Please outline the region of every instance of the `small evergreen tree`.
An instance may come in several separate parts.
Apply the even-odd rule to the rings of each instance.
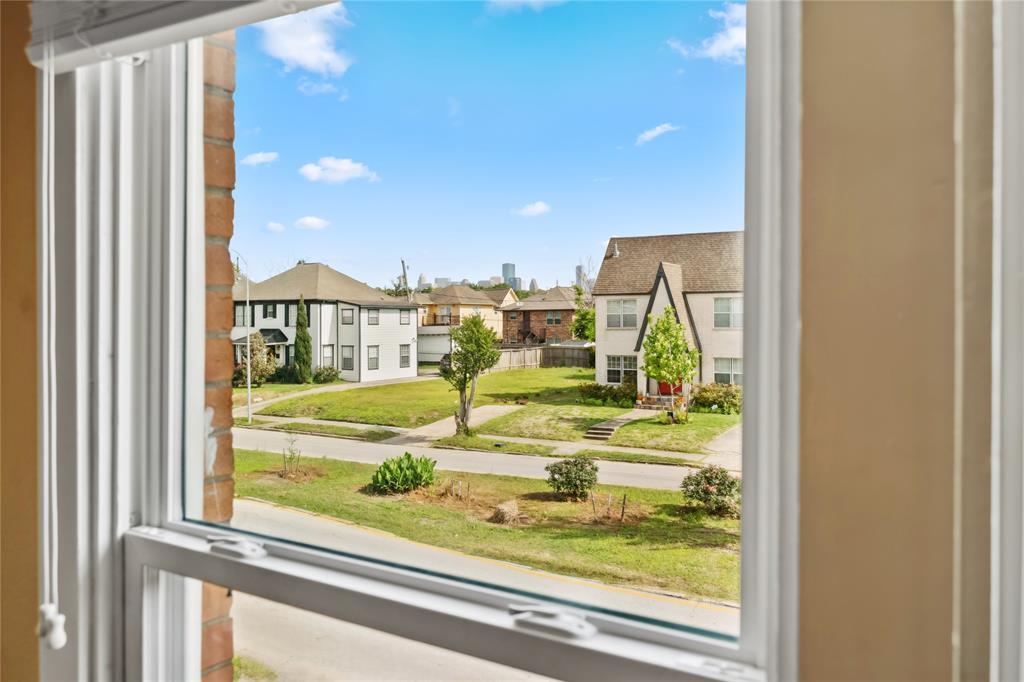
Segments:
[[[691,383],[699,361],[699,351],[690,348],[685,336],[685,326],[676,320],[675,310],[669,305],[656,320],[652,314],[648,319],[648,332],[643,342],[644,358],[643,372],[649,377],[657,381],[668,383],[675,407],[675,394],[677,386]],[[684,421],[688,421],[688,411],[684,411]]]
[[[574,338],[587,341],[596,341],[596,314],[594,308],[588,304],[585,298],[583,288],[578,285],[574,287],[576,293],[575,300],[576,307],[574,313],[571,329]]]
[[[308,318],[304,298],[300,296],[298,307],[296,323],[295,350],[294,360],[296,381],[300,383],[312,383],[312,341],[308,329]]]
[[[473,315],[464,319],[461,325],[451,329],[452,351],[447,362],[443,362],[440,368],[440,375],[459,392],[459,406],[455,416],[456,426],[456,435],[470,435],[469,423],[479,375],[484,371],[496,365],[500,358],[497,335],[493,330],[486,326],[479,315]]]

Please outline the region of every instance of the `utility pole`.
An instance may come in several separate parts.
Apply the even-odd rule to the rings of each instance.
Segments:
[[[401,258],[402,272],[402,281],[403,285],[406,290],[407,300],[412,303],[412,293],[408,283],[405,260]]]

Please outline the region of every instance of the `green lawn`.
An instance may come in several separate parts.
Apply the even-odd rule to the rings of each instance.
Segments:
[[[482,451],[490,451],[519,454],[547,456],[554,456],[554,446],[528,444],[498,440],[476,436],[463,436],[459,435],[442,438],[433,441],[433,446],[457,449],[464,449]]]
[[[303,417],[414,428],[453,415],[457,406],[457,395],[446,381],[439,379],[419,382],[387,385],[295,397],[266,407],[260,414],[294,417]],[[549,368],[504,371],[486,375],[480,379],[475,406],[521,400],[570,404],[577,398],[576,386],[581,382],[593,380],[593,370],[576,368]]]
[[[259,419],[254,416],[250,425],[247,417],[234,417],[234,426],[247,427],[259,427],[271,424],[273,422]]]
[[[437,487],[404,496],[374,496],[362,492],[375,466],[325,459],[308,459],[323,475],[302,483],[283,479],[274,473],[280,465],[280,455],[236,450],[236,493],[332,516],[413,540],[482,557],[511,561],[540,569],[622,585],[642,586],[684,595],[717,599],[739,600],[739,520],[710,518],[698,509],[685,508],[679,492],[608,486],[598,486],[599,519],[594,518],[590,501],[573,503],[554,499],[544,481],[516,477],[439,472]],[[496,504],[516,497],[525,521],[519,525],[503,526],[486,522]],[[446,496],[449,480],[462,480],[474,496],[469,502]],[[626,523],[619,524],[617,505],[625,492],[628,504]],[[613,518],[603,517],[608,493],[612,495]]]
[[[233,680],[236,682],[271,682],[277,679],[277,673],[268,666],[254,659],[244,656],[235,656],[232,661],[233,671]]]
[[[612,407],[600,407],[580,405],[558,405],[534,404],[488,421],[474,429],[482,434],[537,438],[567,441],[581,441],[587,430],[594,425],[626,413],[627,409]]]
[[[259,407],[257,400],[266,400],[290,393],[315,388],[326,384],[265,383],[261,386],[252,388],[253,405],[255,409]],[[235,407],[247,404],[247,391],[246,386],[232,388],[232,402]],[[340,381],[334,383],[344,383]]]
[[[680,457],[673,457],[618,451],[611,451],[591,449],[578,450],[577,455],[583,455],[594,459],[647,464],[655,464],[671,466],[689,467],[700,466],[698,462],[689,461]]]
[[[682,452],[701,453],[705,443],[741,422],[741,416],[703,413],[691,413],[688,423],[670,425],[663,422],[661,415],[629,423],[617,430],[608,441],[609,445],[667,450]]]
[[[272,428],[277,430],[318,434],[336,436],[374,442],[389,439],[400,434],[386,429],[364,429],[338,425],[316,424],[298,422],[276,423]]]

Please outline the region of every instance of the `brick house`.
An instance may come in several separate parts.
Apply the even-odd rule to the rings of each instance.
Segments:
[[[573,339],[572,324],[575,307],[575,290],[570,287],[555,287],[545,292],[535,295],[523,300],[507,304],[501,308],[503,319],[503,342],[507,344],[529,344],[552,343]]]

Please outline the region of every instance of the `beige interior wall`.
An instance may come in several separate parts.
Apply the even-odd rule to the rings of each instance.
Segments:
[[[964,71],[971,103],[964,111],[963,202],[956,201],[954,4],[950,2],[816,2],[803,5],[802,48],[802,281],[800,587],[800,671],[805,680],[951,680],[955,664],[964,679],[985,679],[987,636],[988,390],[990,283],[987,245],[991,206],[991,6],[987,3],[963,3],[970,20]],[[954,487],[958,484],[963,493],[964,557],[957,562],[954,541]],[[962,625],[963,654],[958,660],[952,644],[955,621]],[[957,442],[964,463],[962,484],[953,477]],[[955,617],[954,579],[963,587],[963,611]],[[954,367],[959,351],[964,371],[959,382]],[[956,327],[958,304],[964,326]],[[959,269],[963,289],[955,287]]]
[[[28,63],[23,51],[29,36],[30,23],[28,1],[0,1],[0,162],[0,679],[30,682],[38,678],[38,652],[35,631],[39,595],[37,493],[37,409],[36,220],[35,187],[37,175],[35,110],[36,70]]]

